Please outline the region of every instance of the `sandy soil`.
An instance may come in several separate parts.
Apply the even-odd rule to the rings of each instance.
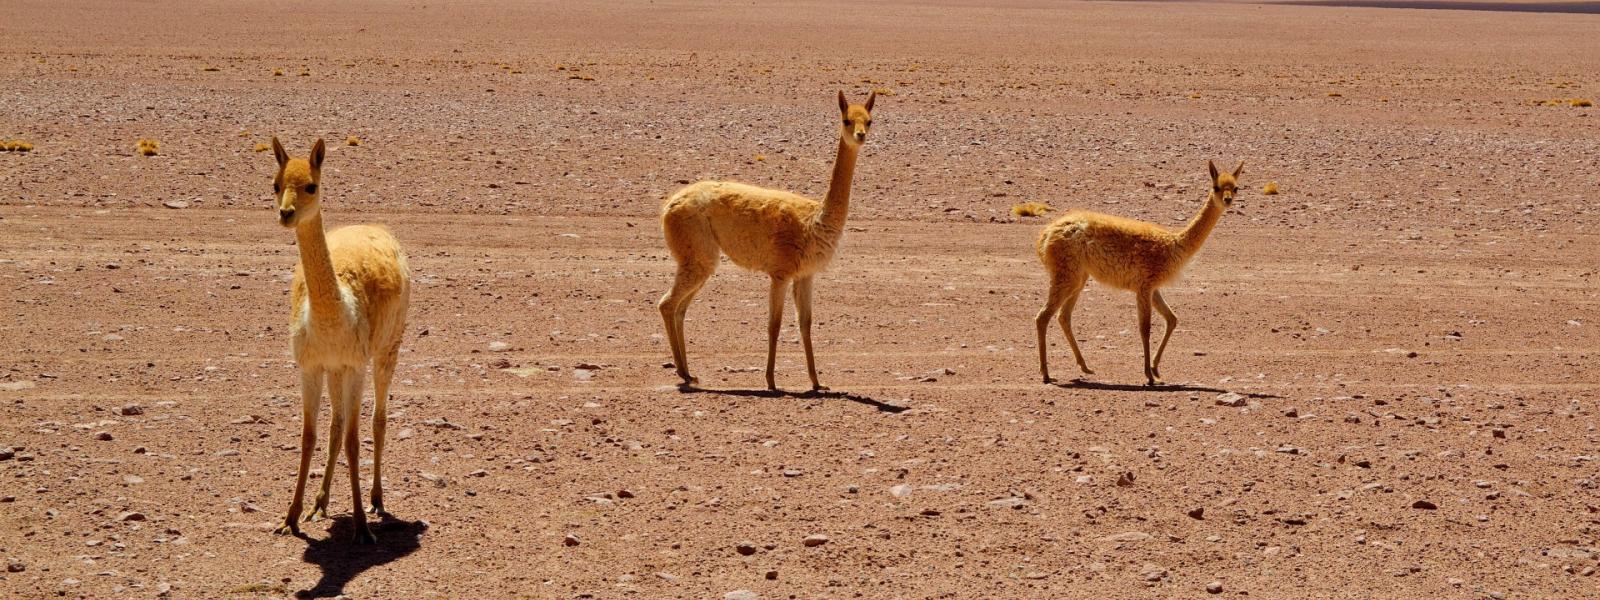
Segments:
[[[0,138],[32,141],[32,153],[0,153],[0,512],[0,597],[984,598],[1133,597],[1225,597],[1588,597],[1600,586],[1600,521],[1595,232],[1600,146],[1595,109],[1534,102],[1600,96],[1597,15],[1237,4],[1000,2],[788,3],[617,2],[604,4],[473,2],[8,3],[0,28]],[[287,288],[297,251],[270,211],[271,154],[252,150],[276,133],[298,154],[318,135],[334,143],[324,192],[330,223],[386,222],[409,248],[418,288],[391,409],[387,519],[374,549],[349,546],[348,493],[334,495],[335,520],[307,525],[305,538],[271,536],[294,482],[299,398],[285,333]],[[733,178],[821,195],[833,149],[834,89],[858,96],[882,88],[842,254],[818,285],[816,338],[827,397],[761,395],[765,280],[727,266],[689,312],[690,353],[708,393],[677,392],[654,303],[672,272],[654,216],[664,194],[699,177]],[[1043,220],[1010,217],[1011,204],[1032,199],[1179,225],[1205,198],[1205,159],[1247,160],[1244,195],[1168,298],[1183,319],[1164,369],[1171,387],[1141,388],[1132,297],[1090,284],[1075,320],[1096,377],[1058,387],[1038,383],[1032,323],[1045,281],[1029,244]],[[803,390],[804,364],[791,322],[779,352],[780,385]],[[1066,341],[1052,332],[1057,375],[1071,373]],[[138,138],[160,139],[159,156],[135,156]]]

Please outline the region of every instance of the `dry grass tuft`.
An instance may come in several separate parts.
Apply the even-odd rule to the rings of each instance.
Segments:
[[[253,151],[258,153],[267,151],[271,149],[270,145],[266,143],[256,143],[252,149]]]
[[[584,74],[575,74],[571,75],[567,78],[573,80],[590,81],[594,81],[594,77]]]
[[[1028,202],[1014,205],[1011,210],[1013,215],[1021,217],[1027,217],[1042,216],[1055,210],[1051,207],[1041,202]]]
[[[889,88],[882,87],[878,87],[873,90],[873,94],[874,93],[880,96],[894,96],[895,94],[893,90]]]
[[[1569,101],[1570,106],[1575,107],[1593,107],[1593,102],[1588,99],[1584,99],[1574,98]]]
[[[157,140],[144,138],[137,141],[137,152],[142,155],[147,156],[153,156],[159,153],[160,144]]]
[[[0,151],[17,152],[28,152],[32,151],[34,147],[31,143],[21,140],[12,140],[10,141],[0,141]]]
[[[284,594],[288,593],[287,587],[280,583],[271,583],[262,582],[258,583],[245,584],[234,587],[228,590],[228,594],[254,594],[261,593]]]
[[[362,141],[360,138],[354,135],[349,135],[345,142],[347,146],[351,146],[353,147],[361,145]]]
[[[213,66],[208,65],[203,67],[202,71],[207,72],[216,72],[220,71],[220,68]]]
[[[762,154],[758,154],[754,156],[754,160],[759,161],[757,162],[762,162],[766,161],[766,156]]]
[[[1262,193],[1265,195],[1279,195],[1279,188],[1277,182],[1269,182],[1262,188]]]
[[[1338,92],[1328,92],[1326,97],[1337,98],[1342,97],[1342,93]]]
[[[274,68],[272,72],[272,76],[277,77],[284,76],[284,71],[280,68]]]

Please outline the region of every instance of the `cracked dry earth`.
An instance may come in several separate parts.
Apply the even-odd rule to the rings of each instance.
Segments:
[[[1600,185],[1595,109],[1534,102],[1600,93],[1595,15],[1189,3],[765,3],[723,7],[699,2],[523,3],[21,2],[0,23],[0,137],[31,141],[33,152],[0,152],[0,503],[0,596],[11,598],[509,597],[513,598],[1594,597],[1600,532],[1595,201]],[[270,211],[271,154],[253,151],[275,133],[298,155],[319,135],[335,143],[324,184],[329,223],[386,222],[409,249],[417,289],[390,410],[386,518],[376,548],[350,547],[346,478],[334,481],[333,520],[307,524],[304,538],[272,536],[293,484],[299,429],[297,378],[286,348],[287,290],[297,251]],[[683,182],[716,176],[822,194],[833,147],[833,90],[885,90],[857,173],[851,225],[838,260],[818,282],[816,340],[827,396],[762,395],[765,279],[725,265],[688,313],[689,352],[708,392],[678,392],[654,303],[672,278],[655,217],[660,199]],[[1178,225],[1201,205],[1206,159],[1245,160],[1244,194],[1167,297],[1182,319],[1163,370],[1172,386],[1142,388],[1132,297],[1090,283],[1074,320],[1095,376],[1060,386],[1039,384],[1032,324],[1045,284],[1030,243],[1045,220],[1010,217],[1011,204],[1035,200]],[[803,390],[804,368],[791,317],[779,352],[779,385]],[[1055,374],[1071,374],[1065,339],[1051,331]],[[138,138],[161,141],[157,156],[134,155]]]

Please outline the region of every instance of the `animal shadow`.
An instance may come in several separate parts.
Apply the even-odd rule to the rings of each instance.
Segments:
[[[1165,384],[1152,386],[1140,384],[1121,384],[1090,381],[1079,378],[1068,381],[1053,381],[1050,385],[1066,389],[1084,389],[1108,391],[1147,392],[1184,392],[1229,393],[1232,390],[1202,386],[1182,384]],[[1241,396],[1260,399],[1280,399],[1283,397],[1273,394],[1238,392]]]
[[[880,412],[896,414],[906,411],[910,408],[884,402],[868,396],[849,392],[835,391],[818,391],[792,392],[784,390],[720,389],[713,389],[688,386],[679,386],[681,393],[696,393],[765,398],[814,398],[847,400],[872,407]]]
[[[295,597],[301,599],[330,598],[342,595],[345,585],[367,570],[400,559],[420,548],[420,539],[428,526],[422,521],[403,521],[386,514],[378,521],[368,523],[377,541],[376,545],[364,546],[353,543],[354,523],[350,516],[335,517],[326,537],[322,539],[310,539],[303,555],[303,562],[317,565],[321,571],[321,579],[310,589],[296,592]]]

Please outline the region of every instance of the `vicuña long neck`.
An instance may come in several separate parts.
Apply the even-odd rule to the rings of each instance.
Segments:
[[[1212,197],[1208,197],[1200,212],[1190,220],[1186,227],[1180,232],[1177,248],[1186,258],[1197,252],[1204,243],[1225,210],[1221,202]]]
[[[841,137],[829,187],[817,223],[822,228],[836,235],[842,232],[847,215],[853,174],[859,146],[848,142]]]
[[[327,320],[340,318],[341,312],[341,296],[328,249],[321,215],[317,214],[298,224],[296,230],[306,288],[311,307],[311,315],[314,320]]]

